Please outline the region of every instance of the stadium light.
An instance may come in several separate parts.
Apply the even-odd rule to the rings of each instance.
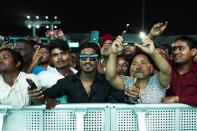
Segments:
[[[54,17],[54,20],[48,20],[49,17],[47,16],[46,15],[44,20],[40,20],[39,16],[34,17],[34,19],[29,19],[31,18],[30,16],[26,16],[27,20],[26,19],[25,23],[28,28],[32,28],[32,35],[35,36],[36,36],[36,29],[38,29],[42,26],[44,25],[48,30],[49,27],[52,32],[54,32],[52,31],[58,27],[55,25],[61,24],[61,21],[56,20],[57,18],[57,16]]]
[[[39,29],[40,27],[40,25],[36,25],[36,28]]]
[[[29,29],[33,26],[29,25],[31,24],[27,25]]]
[[[28,19],[32,18],[28,15],[28,16],[25,17]]]
[[[39,19],[39,16],[36,16],[36,19]]]

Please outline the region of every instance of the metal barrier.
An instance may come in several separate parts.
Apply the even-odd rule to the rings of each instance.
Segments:
[[[45,105],[37,106],[32,106],[21,109],[14,109],[10,107],[6,106],[0,106],[0,123],[3,131],[67,131],[139,131],[197,131],[197,108],[182,104],[138,104],[134,105],[120,104],[67,104],[65,105],[57,105],[56,109],[49,110],[45,110]]]

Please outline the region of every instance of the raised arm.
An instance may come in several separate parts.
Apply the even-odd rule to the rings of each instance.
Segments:
[[[42,54],[39,52],[40,48],[40,45],[36,50],[33,55],[32,61],[30,65],[27,70],[27,73],[32,73],[33,70],[35,66],[37,66],[42,58]]]
[[[120,75],[117,74],[116,69],[116,65],[117,57],[118,53],[122,51],[123,47],[122,40],[123,42],[123,38],[120,36],[118,36],[116,40],[112,43],[112,50],[108,59],[106,67],[106,79],[109,81],[112,86],[120,90],[124,90],[125,89],[124,86],[123,80]]]
[[[151,29],[148,35],[148,38],[152,40],[156,37],[162,34],[165,30],[168,24],[167,20],[165,23],[158,23],[154,24],[154,25]]]
[[[172,69],[170,65],[165,58],[162,57],[155,49],[153,41],[148,38],[145,38],[142,45],[138,44],[134,44],[140,48],[150,56],[158,68],[159,70],[159,80],[162,86],[164,87],[168,87],[169,83],[170,85],[171,75]]]

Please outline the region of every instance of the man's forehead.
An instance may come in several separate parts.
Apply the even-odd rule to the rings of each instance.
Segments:
[[[140,60],[141,61],[150,61],[148,57],[149,56],[147,56],[144,54],[139,54],[135,56],[133,60],[134,61]]]
[[[58,48],[55,48],[51,50],[51,53],[56,53],[69,52],[66,50],[64,51]]]
[[[102,44],[112,44],[113,41],[111,40],[107,40]]]
[[[188,46],[187,42],[179,40],[177,41],[171,45],[173,46],[171,47],[184,46]]]
[[[0,53],[1,57],[2,55],[11,56],[11,53],[7,51],[1,51]]]
[[[81,50],[81,53],[88,54],[92,54],[96,52],[93,48],[83,48],[85,49]]]

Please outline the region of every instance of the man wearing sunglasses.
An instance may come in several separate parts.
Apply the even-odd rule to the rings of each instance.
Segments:
[[[45,103],[47,106],[46,108],[51,109],[49,108],[54,108],[57,103],[58,102],[54,99],[63,95],[67,95],[68,101],[68,103],[99,103],[106,102],[110,99],[109,98],[110,95],[114,97],[118,102],[123,102],[124,100],[124,93],[111,87],[110,85],[105,78],[105,76],[97,73],[97,67],[99,63],[100,56],[101,56],[99,47],[95,44],[90,42],[86,42],[80,46],[80,54],[79,56],[80,70],[77,74],[72,76],[68,76],[64,78],[59,80],[55,85],[48,89],[44,90]]]

